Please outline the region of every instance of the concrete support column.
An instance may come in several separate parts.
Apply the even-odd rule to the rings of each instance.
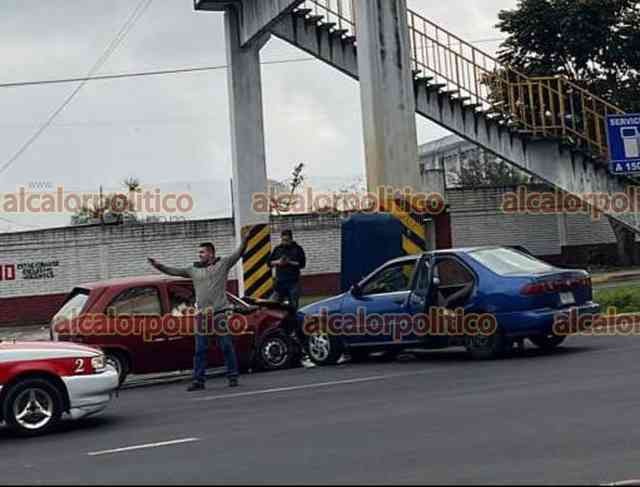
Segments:
[[[446,167],[445,169],[443,158],[439,157],[433,157],[435,158],[430,158],[424,162],[422,170],[423,172],[422,176],[423,188],[427,193],[437,193],[441,195],[444,200],[446,192]]]
[[[408,186],[416,190],[419,180],[414,84],[411,62],[411,52],[406,0],[354,0],[356,18],[359,68],[368,190],[374,193],[380,186],[392,186],[395,190]]]
[[[271,271],[265,263],[271,248],[268,212],[255,210],[253,203],[255,194],[267,194],[267,181],[260,58],[260,50],[269,38],[263,35],[242,47],[239,14],[235,8],[229,8],[225,13],[225,25],[228,72],[228,92],[230,109],[232,148],[234,213],[236,241],[240,242],[241,228],[251,227],[251,239],[243,260],[242,271],[238,272],[239,294],[262,298],[266,297],[272,292],[272,282]]]

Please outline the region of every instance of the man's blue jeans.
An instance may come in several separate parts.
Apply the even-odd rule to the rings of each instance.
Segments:
[[[276,282],[274,292],[274,299],[279,302],[287,301],[297,310],[299,306],[300,290],[300,286],[298,282]]]
[[[210,325],[215,321],[217,331],[225,331],[221,334],[216,333],[215,337],[223,353],[227,376],[229,378],[236,378],[239,374],[239,369],[232,336],[228,333],[226,318],[225,314],[217,314],[213,318],[209,317],[205,320],[205,318],[201,313],[196,316],[195,345],[194,365],[193,378],[194,382],[204,383],[206,379],[206,371],[208,364],[208,356],[210,340],[214,327]]]

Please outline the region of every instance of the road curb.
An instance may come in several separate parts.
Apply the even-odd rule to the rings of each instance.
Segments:
[[[617,274],[593,275],[592,274],[591,279],[593,284],[603,284],[617,282],[622,282],[629,281],[640,280],[640,270],[635,272],[629,272]]]

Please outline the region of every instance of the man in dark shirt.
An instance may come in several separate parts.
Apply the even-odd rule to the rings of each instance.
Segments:
[[[281,244],[276,247],[271,254],[268,261],[269,266],[276,269],[275,294],[275,299],[280,302],[288,301],[288,303],[297,309],[299,304],[300,290],[300,271],[306,267],[306,257],[303,248],[294,241],[291,230],[284,230],[281,234]]]

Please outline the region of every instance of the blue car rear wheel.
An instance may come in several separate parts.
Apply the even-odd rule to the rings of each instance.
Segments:
[[[489,360],[498,358],[508,350],[511,343],[499,329],[498,331],[489,335],[484,335],[480,334],[473,336],[468,336],[465,345],[474,360]]]
[[[534,345],[542,350],[549,351],[555,348],[564,342],[567,337],[553,334],[543,334],[529,337],[530,340]]]

